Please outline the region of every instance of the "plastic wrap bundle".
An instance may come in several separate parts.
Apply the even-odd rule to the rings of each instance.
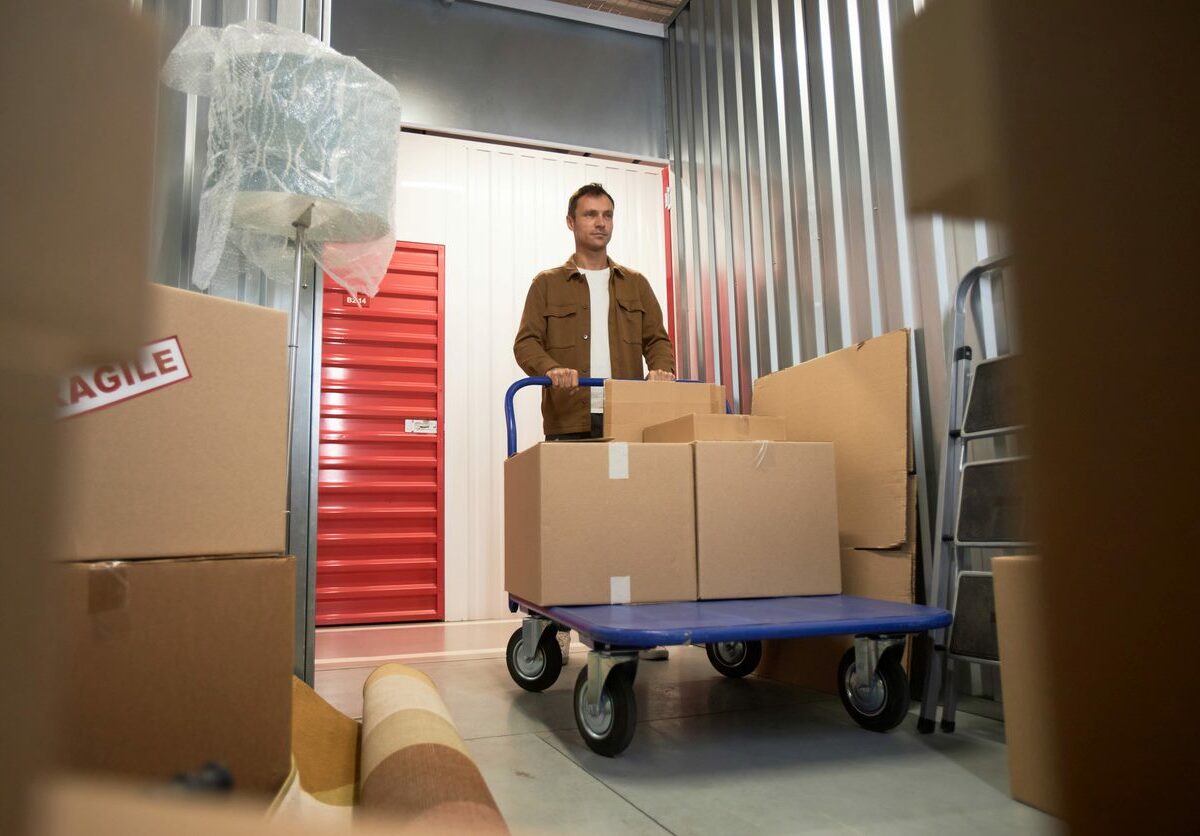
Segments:
[[[222,28],[190,27],[172,51],[163,69],[163,82],[179,90],[210,97],[208,151],[192,281],[199,288],[236,279],[247,267],[259,267],[270,279],[290,283],[294,275],[294,224],[312,207],[304,246],[321,267],[350,292],[375,295],[395,247],[393,212],[400,113],[400,98],[394,87],[356,60],[340,54],[311,37],[267,23],[251,22]]]

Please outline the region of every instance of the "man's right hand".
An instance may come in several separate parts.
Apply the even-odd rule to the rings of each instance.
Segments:
[[[565,389],[571,391],[578,389],[579,375],[577,370],[565,368],[556,368],[546,372],[552,383],[554,388]]]

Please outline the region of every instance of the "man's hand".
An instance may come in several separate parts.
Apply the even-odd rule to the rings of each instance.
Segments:
[[[578,388],[579,374],[577,370],[559,367],[548,371],[547,375],[552,382],[554,388],[563,389],[573,391]]]
[[[648,381],[670,382],[675,380],[675,376],[673,372],[662,370],[651,370],[645,379]]]

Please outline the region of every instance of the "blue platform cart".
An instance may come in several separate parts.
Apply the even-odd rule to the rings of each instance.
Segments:
[[[515,683],[528,691],[541,692],[555,683],[564,665],[556,633],[574,629],[589,649],[588,658],[575,683],[573,703],[577,727],[587,746],[599,754],[613,757],[628,748],[638,723],[633,687],[640,649],[702,644],[716,671],[734,679],[752,673],[760,661],[762,640],[837,635],[854,635],[854,646],[843,656],[838,670],[839,696],[848,714],[863,728],[885,733],[901,723],[909,708],[909,686],[901,661],[905,636],[949,626],[952,614],[943,609],[843,595],[724,600],[627,605],[541,606],[509,595],[510,611],[526,613],[521,627],[511,636],[506,653],[507,668]],[[505,408],[509,458],[516,454],[516,430],[512,399],[522,387],[551,385],[549,378],[537,377],[516,381],[506,393]],[[603,379],[581,378],[580,386],[602,386]]]

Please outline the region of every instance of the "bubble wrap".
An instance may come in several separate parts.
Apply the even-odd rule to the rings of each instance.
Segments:
[[[294,275],[294,222],[312,208],[305,247],[318,264],[349,292],[375,296],[395,246],[393,213],[400,114],[399,96],[394,87],[353,58],[346,57],[306,35],[264,22],[250,22],[222,28],[191,27],[170,54],[162,72],[163,82],[176,89],[210,98],[208,149],[192,280],[200,289],[235,280],[249,267],[258,267],[272,280],[290,284]]]

